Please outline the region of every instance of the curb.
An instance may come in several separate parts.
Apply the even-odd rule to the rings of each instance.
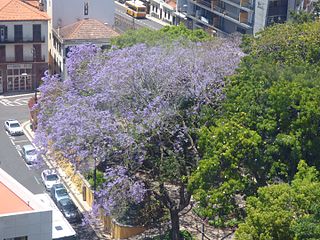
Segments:
[[[47,166],[50,168],[56,169],[61,178],[63,183],[66,187],[71,198],[75,203],[81,212],[86,212],[87,210],[86,209],[77,196],[78,195],[82,196],[81,193],[75,193],[75,191],[74,187],[71,187],[72,185],[70,178],[66,178],[66,176],[63,170],[58,166],[50,162],[50,160],[44,156],[43,157],[44,162],[48,165]],[[21,124],[21,125],[26,136],[34,147],[36,148],[36,147],[33,143],[34,135],[33,137],[31,132],[30,125],[30,120]],[[111,239],[105,232],[99,231],[93,226],[91,226],[92,228],[100,239]]]

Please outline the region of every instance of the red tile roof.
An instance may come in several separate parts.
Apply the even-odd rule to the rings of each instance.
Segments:
[[[65,40],[80,40],[101,39],[115,37],[119,35],[117,32],[110,27],[99,21],[94,19],[84,19],[63,27],[59,29],[59,35]]]
[[[5,185],[1,182],[0,183],[0,214],[5,214],[19,212],[29,211],[33,210],[29,205],[20,198]]]
[[[174,0],[167,0],[166,3],[171,6],[171,7],[175,9],[176,7],[176,1]]]
[[[0,21],[22,21],[49,20],[49,18],[46,12],[40,11],[37,6],[33,6],[35,5],[35,1],[29,0],[0,0]]]

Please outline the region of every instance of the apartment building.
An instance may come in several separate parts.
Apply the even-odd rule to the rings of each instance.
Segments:
[[[265,27],[274,23],[282,23],[288,20],[291,11],[296,11],[302,9],[305,1],[303,0],[188,0],[188,9],[187,13],[188,21],[188,26],[194,29],[201,28],[212,34],[222,35],[237,32],[248,34],[255,34],[260,31]]]
[[[111,38],[119,36],[119,34],[110,26],[95,19],[84,18],[86,19],[81,20],[57,29],[52,29],[53,48],[51,48],[51,52],[54,57],[52,67],[52,72],[60,74],[64,80],[67,76],[66,65],[66,61],[67,55],[71,47],[83,44],[93,44],[104,49],[111,47]]]
[[[0,168],[0,240],[51,240],[53,235],[52,228],[53,230],[52,213],[51,208],[39,201],[38,197],[25,188],[7,173]]]
[[[69,45],[62,46],[61,43],[62,39],[58,37],[61,29],[67,26],[73,25],[75,26],[77,22],[81,21],[85,19],[94,19],[109,26],[113,26],[114,20],[115,4],[113,0],[67,0],[69,1],[61,0],[40,0],[43,5],[45,10],[51,19],[49,23],[49,34],[48,38],[49,58],[49,68],[51,73],[58,73],[57,69],[63,70],[63,66],[65,62],[65,58],[60,59],[62,58],[58,56],[64,56],[66,51]]]
[[[48,47],[47,34],[49,17],[42,9],[38,1],[32,0],[0,0],[0,93],[18,91],[30,91],[36,89],[43,75],[44,71],[48,69]]]

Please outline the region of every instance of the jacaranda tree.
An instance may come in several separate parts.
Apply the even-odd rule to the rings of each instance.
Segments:
[[[46,76],[40,90],[42,95],[38,105],[40,111],[36,136],[36,143],[45,153],[59,151],[83,173],[95,161],[105,172],[106,182],[95,195],[96,209],[101,206],[110,215],[124,214],[130,205],[139,203],[147,196],[152,196],[167,208],[170,214],[172,230],[172,239],[179,239],[179,213],[189,204],[191,195],[186,189],[190,174],[197,168],[199,157],[197,143],[197,132],[200,127],[199,120],[203,109],[209,107],[215,109],[219,107],[224,95],[225,77],[233,73],[243,55],[238,47],[239,38],[231,38],[213,42],[195,43],[174,43],[169,46],[148,46],[141,44],[130,47],[107,52],[103,52],[91,45],[76,47],[71,50],[67,63],[69,77],[62,82],[57,76]]]

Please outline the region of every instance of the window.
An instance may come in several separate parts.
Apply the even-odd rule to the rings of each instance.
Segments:
[[[15,42],[22,42],[23,40],[23,26],[21,25],[14,25],[14,38]]]
[[[84,5],[84,15],[87,16],[88,14],[88,6],[89,8],[88,2],[85,2]]]
[[[5,42],[7,39],[7,27],[3,25],[0,25],[0,42]]]
[[[33,41],[40,42],[41,40],[41,25],[39,24],[33,24]]]
[[[18,62],[23,62],[23,45],[15,45],[15,61]]]
[[[33,60],[37,62],[40,62],[41,60],[41,44],[34,44],[33,47]]]

